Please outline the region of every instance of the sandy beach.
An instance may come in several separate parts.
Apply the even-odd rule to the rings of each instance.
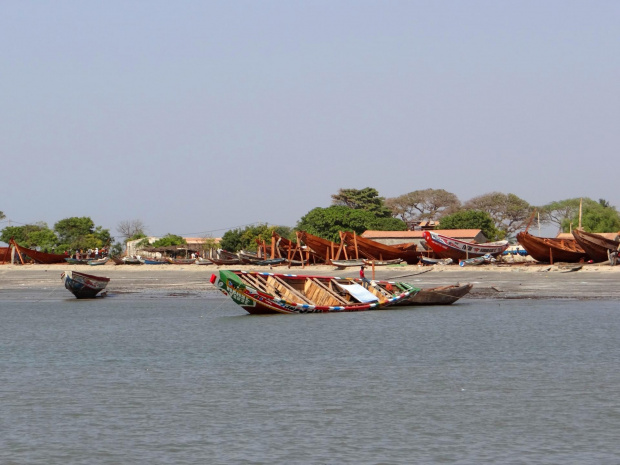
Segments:
[[[375,278],[381,280],[400,280],[423,288],[458,283],[474,283],[474,288],[467,298],[514,299],[560,299],[564,298],[584,300],[620,299],[620,266],[612,267],[607,264],[587,264],[583,265],[567,264],[550,265],[534,264],[503,264],[466,267],[453,266],[423,266],[413,265],[390,267],[376,267]],[[337,269],[332,266],[310,266],[305,268],[234,266],[227,267],[188,265],[105,265],[96,267],[84,265],[33,265],[0,265],[0,301],[3,290],[15,292],[20,290],[31,291],[46,289],[64,289],[60,277],[63,270],[72,270],[112,278],[108,287],[108,292],[147,294],[151,291],[174,293],[203,292],[216,291],[209,281],[212,274],[219,269],[241,269],[294,274],[310,274],[327,276],[358,277],[358,268]],[[372,271],[367,269],[366,276],[371,277]]]

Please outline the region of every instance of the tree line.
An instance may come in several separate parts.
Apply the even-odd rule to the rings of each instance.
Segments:
[[[575,198],[556,201],[540,206],[534,206],[512,193],[490,192],[463,202],[454,194],[442,189],[417,190],[392,198],[381,197],[376,189],[367,187],[362,189],[342,188],[332,196],[331,205],[312,209],[300,218],[295,227],[261,224],[228,230],[223,236],[219,247],[236,252],[241,249],[256,250],[256,240],[270,240],[273,231],[284,237],[295,240],[295,230],[302,230],[335,242],[339,240],[339,231],[353,231],[360,235],[367,230],[403,230],[413,229],[422,222],[431,221],[438,223],[440,229],[480,229],[488,240],[511,239],[526,226],[536,211],[542,225],[556,225],[559,231],[567,232],[578,226],[581,214],[581,227],[588,232],[620,232],[620,216],[616,208],[603,199]],[[184,244],[184,238],[170,233],[150,245],[145,234],[146,227],[141,220],[121,221],[116,227],[124,242],[114,242],[108,230],[96,225],[89,217],[72,217],[58,221],[51,229],[44,223],[6,227],[0,231],[0,241],[7,242],[12,237],[22,246],[57,253],[106,246],[119,253],[125,241],[144,238],[143,246],[163,246]],[[209,244],[214,245],[212,237],[206,239]],[[0,219],[6,217],[0,210]]]

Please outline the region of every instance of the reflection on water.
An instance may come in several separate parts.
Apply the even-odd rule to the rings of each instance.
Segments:
[[[349,314],[253,317],[218,295],[200,292],[171,297],[163,293],[150,296],[126,294],[94,301],[82,301],[57,295],[0,296],[0,337],[1,463],[334,463],[617,463],[620,459],[617,438],[620,434],[619,356],[620,318],[616,302],[463,300],[452,307],[407,309]]]

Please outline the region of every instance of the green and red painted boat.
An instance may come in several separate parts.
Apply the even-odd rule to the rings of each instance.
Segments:
[[[348,278],[304,275],[280,274],[235,270],[221,270],[216,274],[212,274],[211,281],[218,289],[251,314],[273,314],[277,313],[290,314],[344,312],[377,310],[394,307],[424,305],[449,305],[468,293],[472,284],[449,286],[438,288],[420,289],[403,282],[373,280],[363,284],[360,279]]]
[[[277,313],[292,314],[341,312],[377,310],[403,303],[421,290],[403,282],[379,281],[369,281],[366,288],[360,279],[334,277],[281,274],[235,270],[221,270],[216,274],[212,274],[211,281],[218,289],[251,314],[272,314]]]

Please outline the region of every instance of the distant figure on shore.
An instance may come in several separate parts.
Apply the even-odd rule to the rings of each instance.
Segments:
[[[99,254],[99,250],[97,246],[95,249],[95,258],[97,259]]]
[[[611,266],[616,266],[618,261],[618,254],[620,250],[620,244],[618,247],[618,250],[614,251],[609,251],[608,249],[609,261]]]
[[[370,281],[365,277],[365,267],[366,266],[362,265],[359,272],[361,281],[362,281],[362,285],[367,289]]]

